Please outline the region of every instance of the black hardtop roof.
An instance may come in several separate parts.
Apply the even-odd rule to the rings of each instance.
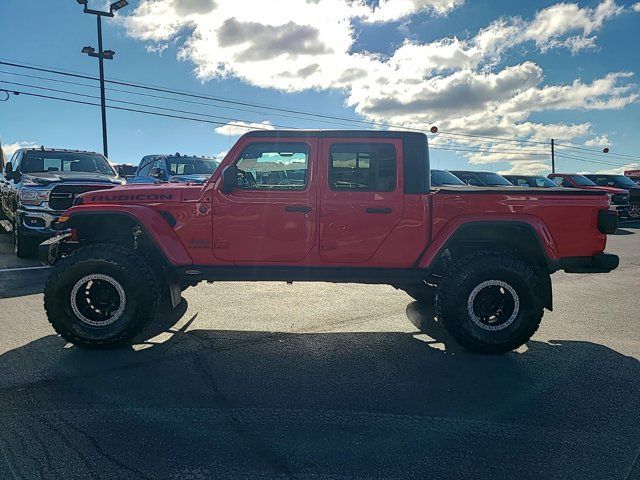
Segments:
[[[366,138],[395,138],[418,137],[426,136],[426,134],[421,132],[394,130],[350,130],[346,129],[334,130],[309,130],[298,129],[294,130],[256,130],[248,132],[242,136],[247,137],[260,137],[264,138],[283,137],[294,138],[298,137],[303,138],[315,137],[322,138],[351,138],[355,137]]]

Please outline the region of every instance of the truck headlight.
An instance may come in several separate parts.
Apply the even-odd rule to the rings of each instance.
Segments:
[[[44,202],[49,201],[51,191],[49,190],[28,188],[24,188],[20,190],[19,197],[20,204],[32,206],[37,206]]]

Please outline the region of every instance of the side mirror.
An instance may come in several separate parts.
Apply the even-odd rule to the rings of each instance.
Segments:
[[[238,167],[235,165],[228,165],[222,172],[222,178],[221,191],[224,193],[231,193],[234,188],[238,186]]]
[[[13,170],[13,166],[11,162],[7,162],[5,166],[5,178],[8,180],[17,180],[19,177],[19,172]]]

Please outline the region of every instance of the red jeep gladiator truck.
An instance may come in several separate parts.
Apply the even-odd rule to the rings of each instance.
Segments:
[[[57,224],[65,233],[40,245],[40,258],[54,266],[45,286],[44,303],[49,322],[64,339],[80,347],[106,348],[126,344],[155,319],[162,296],[178,305],[181,291],[202,281],[325,281],[392,285],[421,302],[435,302],[436,316],[456,341],[471,351],[500,354],[521,346],[536,332],[545,309],[552,309],[551,274],[558,270],[577,273],[610,271],[618,267],[618,257],[604,252],[607,234],[616,231],[617,219],[604,192],[557,188],[544,189],[458,186],[431,187],[427,138],[421,133],[393,131],[255,131],[241,137],[205,184],[129,185],[80,195]]]

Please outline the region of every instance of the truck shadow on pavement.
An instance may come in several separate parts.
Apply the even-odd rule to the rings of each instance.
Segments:
[[[531,341],[524,350],[500,356],[475,355],[458,349],[434,319],[431,309],[409,303],[406,315],[417,328],[413,333],[383,332],[299,333],[188,329],[195,317],[182,318],[187,309],[186,301],[149,336],[153,342],[114,351],[87,351],[67,346],[57,335],[46,336],[0,356],[0,440],[7,462],[0,464],[0,477],[10,469],[26,478],[74,478],[93,472],[95,478],[221,478],[245,477],[418,478],[638,478],[638,466],[633,466],[640,444],[640,362],[604,346],[584,341]]]

